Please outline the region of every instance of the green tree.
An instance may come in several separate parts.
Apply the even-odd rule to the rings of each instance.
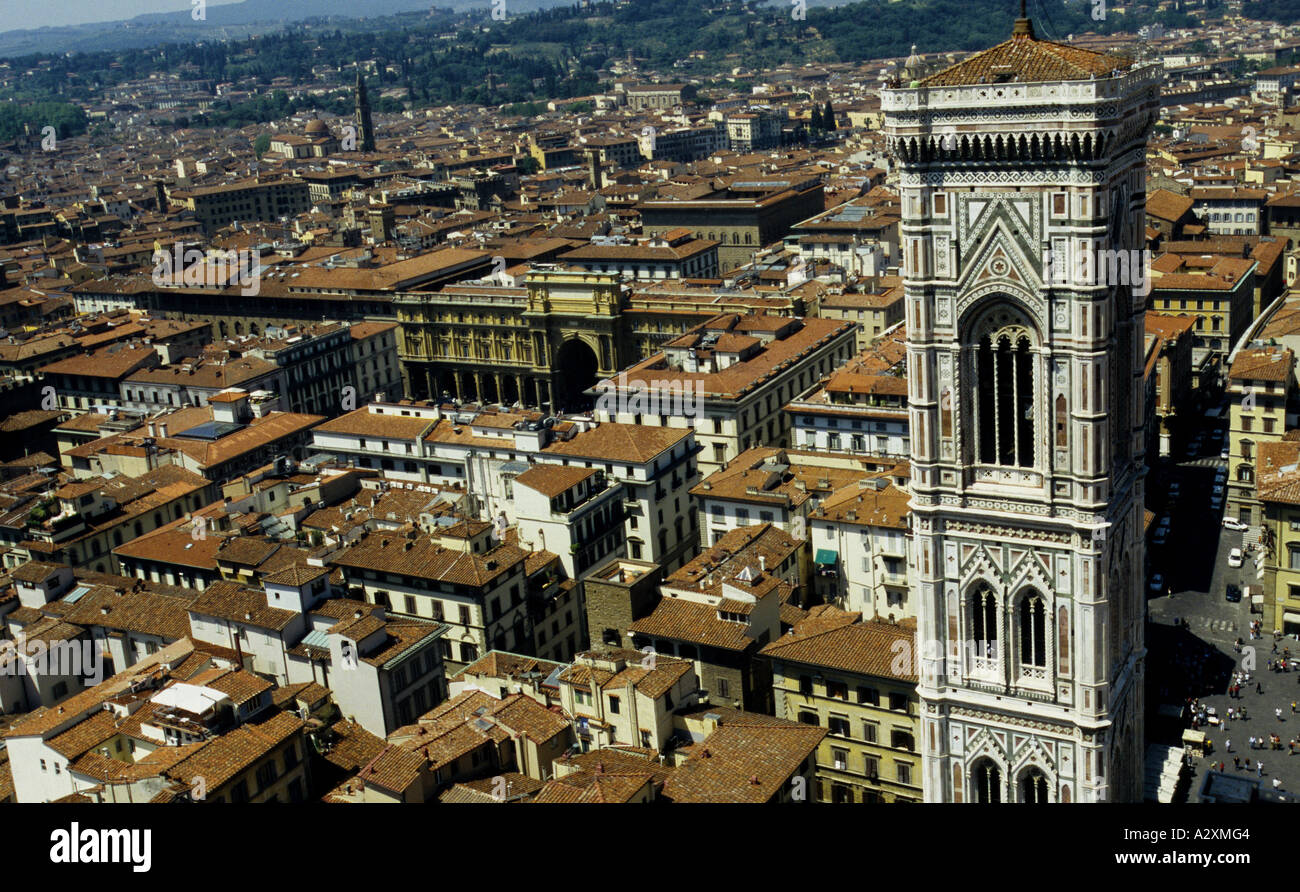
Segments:
[[[826,130],[833,131],[837,129],[837,125],[834,111],[830,100],[828,99],[825,104],[823,115],[823,125]]]
[[[265,133],[261,133],[253,140],[253,147],[256,157],[260,159],[270,148],[271,137]]]
[[[811,116],[810,130],[815,134],[822,132],[824,128],[824,121],[822,111],[820,107],[814,105]]]

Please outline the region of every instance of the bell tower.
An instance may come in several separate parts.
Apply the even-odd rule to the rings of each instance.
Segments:
[[[913,484],[912,521],[924,796],[927,801],[1141,801],[1142,794],[1144,642],[1143,511],[1144,224],[1146,139],[1159,110],[1160,67],[1038,39],[1022,8],[1009,40],[920,80],[893,84],[881,93],[888,148],[897,165],[902,217]]]

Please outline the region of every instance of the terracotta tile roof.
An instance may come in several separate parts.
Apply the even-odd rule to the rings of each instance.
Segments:
[[[190,785],[196,778],[202,777],[208,791],[216,790],[226,783],[264,758],[277,747],[296,734],[300,733],[305,723],[288,712],[275,712],[269,718],[257,723],[245,723],[210,741],[195,753],[167,770],[165,776]]]
[[[196,643],[189,639],[183,639],[156,652],[100,684],[77,693],[58,704],[50,707],[42,707],[30,713],[11,727],[5,736],[21,736],[44,735],[64,724],[73,720],[79,715],[84,715],[125,690],[136,680],[146,677],[165,663],[175,663],[195,653],[197,649]]]
[[[597,462],[614,461],[637,464],[649,462],[694,434],[692,429],[604,422],[589,430],[576,434],[571,440],[556,440],[543,449],[543,456],[558,456],[579,457]]]
[[[1300,440],[1286,439],[1280,441],[1258,443],[1256,490],[1261,502],[1267,502],[1300,505]]]
[[[371,531],[331,559],[334,564],[347,568],[358,568],[470,586],[490,585],[522,564],[525,553],[515,545],[502,543],[488,552],[476,554],[445,548],[435,542],[426,534],[411,529],[406,531]]]
[[[370,732],[354,721],[340,720],[330,727],[332,742],[323,754],[324,759],[351,774],[357,772],[363,766],[372,760],[389,745],[386,741]]]
[[[1146,214],[1170,222],[1175,222],[1179,220],[1192,209],[1193,201],[1190,197],[1179,194],[1166,189],[1157,189],[1148,194],[1146,205]]]
[[[98,626],[103,628],[156,636],[175,641],[190,635],[189,609],[199,592],[193,592],[181,597],[159,591],[147,582],[137,589],[135,580],[122,579],[123,585],[121,594],[113,587],[98,584],[81,597],[64,616],[65,620],[87,627]]]
[[[745,803],[763,803],[780,794],[799,769],[829,732],[824,728],[789,722],[775,724],[769,721],[751,723],[742,718],[721,725],[701,743],[693,747],[690,755],[664,783],[663,795],[674,802]]]
[[[227,695],[236,706],[241,706],[275,687],[271,682],[248,671],[215,668],[190,678],[189,683],[208,687]]]
[[[823,613],[812,616],[795,626],[792,632],[766,645],[761,652],[775,660],[785,660],[836,669],[860,675],[890,678],[911,682],[917,681],[914,655],[915,643],[915,620],[894,624],[879,621],[853,622],[854,614],[830,615]]]
[[[539,674],[543,677],[548,677],[550,673],[563,664],[522,655],[514,654],[503,651],[493,650],[461,670],[448,681],[459,681],[471,676],[479,676],[497,678],[513,678],[532,673]]]
[[[927,87],[962,86],[1010,81],[1028,82],[1087,80],[1130,68],[1132,59],[1102,54],[1079,48],[1018,35],[921,80],[919,85]]]
[[[106,709],[95,713],[66,731],[50,739],[46,745],[72,761],[117,734],[120,721],[113,713]]]
[[[296,612],[268,606],[265,592],[246,588],[225,579],[211,584],[197,596],[189,608],[189,612],[274,631],[282,631],[300,615]]]
[[[1282,382],[1287,381],[1293,372],[1295,361],[1295,354],[1289,348],[1253,348],[1243,350],[1236,356],[1229,370],[1229,378],[1235,380]]]
[[[652,772],[643,770],[638,772],[607,774],[583,773],[549,781],[531,802],[538,804],[568,803],[581,804],[618,804],[630,802],[649,784],[653,783],[654,776]]]
[[[906,529],[908,515],[910,511],[910,496],[906,491],[892,483],[879,478],[885,484],[882,489],[871,485],[852,484],[841,489],[820,502],[813,514],[813,519],[897,529]]]
[[[630,624],[627,630],[642,635],[666,638],[735,651],[744,651],[755,643],[755,639],[748,637],[745,633],[746,628],[738,623],[721,620],[717,615],[718,607],[679,598],[662,598],[649,615]]]
[[[524,486],[550,498],[554,498],[596,474],[596,469],[548,464],[538,464],[519,474],[515,479],[515,484]]]
[[[426,760],[419,755],[388,743],[384,748],[360,769],[355,778],[361,783],[374,785],[395,793],[402,793],[416,784],[427,765]]]
[[[439,803],[460,804],[518,803],[527,801],[534,794],[545,786],[544,782],[516,772],[504,772],[492,777],[459,783],[454,785],[438,797]],[[505,781],[506,798],[499,798],[497,792],[499,785],[497,777]]]

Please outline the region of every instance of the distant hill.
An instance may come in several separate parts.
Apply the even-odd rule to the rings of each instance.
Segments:
[[[337,19],[370,19],[401,14],[424,13],[435,18],[434,10],[457,13],[491,10],[491,0],[343,0],[244,0],[238,3],[207,4],[205,21],[194,21],[189,9],[176,12],[143,14],[129,20],[66,26],[0,31],[0,58],[49,53],[109,51],[144,48],[169,43],[191,43],[240,39],[281,29],[296,22]],[[570,4],[573,0],[506,0],[510,16]]]

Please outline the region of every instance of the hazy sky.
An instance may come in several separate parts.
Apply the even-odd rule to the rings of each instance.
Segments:
[[[59,0],[55,3],[48,0],[0,0],[0,32],[17,29],[128,19],[144,13],[189,11],[193,8],[190,0]],[[231,0],[208,0],[208,6],[220,5]]]

